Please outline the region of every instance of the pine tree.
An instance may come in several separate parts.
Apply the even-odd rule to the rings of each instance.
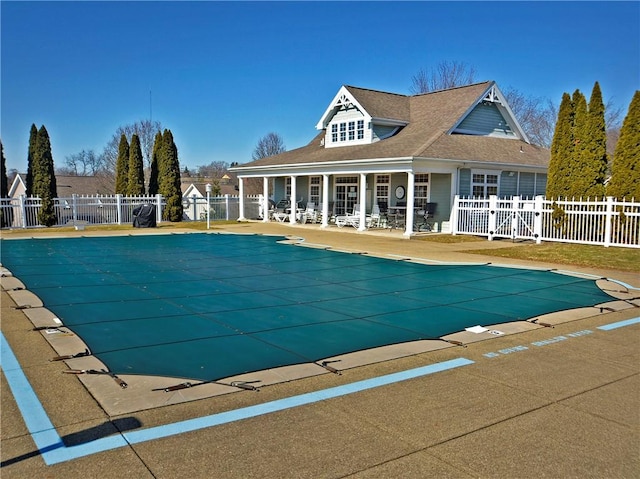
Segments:
[[[562,99],[559,109],[558,117],[551,146],[551,153],[548,171],[548,177],[546,191],[546,196],[553,199],[567,197],[570,190],[571,174],[571,168],[570,159],[573,152],[574,141],[573,138],[573,126],[574,108],[571,98],[568,93],[564,93]]]
[[[6,164],[6,160],[4,154],[3,145],[0,140],[0,198],[8,198],[9,192],[9,184],[7,174]],[[12,222],[12,214],[13,212],[11,208],[5,209],[0,207],[0,225],[3,227],[10,226]]]
[[[25,192],[26,196],[33,196],[33,164],[36,145],[38,130],[35,124],[32,124],[30,134],[28,149],[27,165],[26,182],[26,190]]]
[[[607,195],[621,199],[625,198],[639,200],[640,196],[640,91],[636,90],[623,123],[615,150],[612,166],[612,175],[606,190]]]
[[[42,203],[37,215],[39,223],[44,226],[53,226],[57,222],[53,199],[57,193],[56,179],[54,172],[54,164],[51,151],[51,146],[49,136],[44,124],[38,131],[36,144],[33,161],[33,191],[34,195],[40,198]]]
[[[158,194],[159,190],[158,175],[159,177],[159,158],[163,140],[162,133],[158,131],[155,137],[151,161],[150,168],[149,191],[149,195],[154,195]]]
[[[127,194],[133,196],[145,195],[144,178],[144,171],[143,156],[139,136],[136,134],[132,134],[129,156],[128,181]]]
[[[129,145],[125,134],[122,134],[120,140],[118,150],[118,154],[116,162],[116,170],[115,193],[125,195],[127,194],[128,186],[129,152]]]
[[[171,130],[165,129],[163,135],[162,146],[159,158],[159,174],[160,182],[159,186],[160,192],[166,199],[166,205],[163,214],[163,219],[167,221],[178,222],[182,220],[183,212],[180,178],[180,171],[177,148],[174,142]]]
[[[597,81],[594,85],[589,102],[587,118],[585,129],[584,147],[581,152],[582,157],[581,162],[582,169],[579,173],[580,180],[583,185],[582,195],[588,197],[604,197],[605,193],[605,183],[607,167],[605,109],[599,84]]]

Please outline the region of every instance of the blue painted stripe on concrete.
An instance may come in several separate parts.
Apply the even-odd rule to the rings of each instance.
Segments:
[[[25,424],[35,443],[40,451],[48,451],[63,447],[64,445],[27,379],[5,337],[0,332],[0,342],[1,352],[0,357],[2,368],[10,388],[23,417]]]
[[[127,440],[133,444],[183,433],[254,417],[342,396],[430,374],[471,364],[475,362],[464,358],[456,359],[423,367],[357,382],[323,390],[282,399],[244,408],[156,427],[143,430],[123,433]]]
[[[616,329],[618,328],[640,323],[640,317],[635,317],[637,318],[632,318],[630,319],[617,322],[597,327],[597,329],[604,330],[606,331]]]
[[[226,412],[132,432],[119,434],[66,448],[29,383],[3,334],[0,331],[1,365],[13,394],[30,433],[46,464],[50,465],[125,446],[129,444],[140,443],[263,415],[371,389],[475,363],[465,358],[460,358],[327,389]]]

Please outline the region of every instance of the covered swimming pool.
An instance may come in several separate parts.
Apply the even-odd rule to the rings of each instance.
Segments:
[[[321,361],[342,354],[405,342],[434,339],[477,325],[484,326],[529,319],[548,313],[604,303],[613,299],[592,280],[548,271],[482,265],[426,264],[301,246],[278,236],[193,233],[189,234],[2,240],[2,265],[43,301],[44,305],[85,342],[91,353],[115,374],[155,375],[207,381],[283,366]]]

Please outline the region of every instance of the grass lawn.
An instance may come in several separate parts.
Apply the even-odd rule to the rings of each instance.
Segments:
[[[489,254],[500,257],[539,261],[570,265],[574,265],[623,271],[640,272],[640,249],[634,248],[609,247],[563,243],[544,243],[539,245],[529,244],[514,247],[485,250],[473,250],[467,252],[474,253]]]

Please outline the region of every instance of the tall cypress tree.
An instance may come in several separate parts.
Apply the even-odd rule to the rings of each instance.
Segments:
[[[571,154],[567,159],[569,167],[568,172],[569,173],[566,196],[570,198],[579,198],[584,195],[585,185],[583,174],[587,162],[584,153],[588,141],[587,134],[587,126],[588,114],[586,97],[577,89],[572,96],[573,112],[573,122],[572,129],[573,145]]]
[[[53,226],[56,222],[56,217],[53,198],[57,195],[56,180],[49,136],[44,124],[38,132],[33,162],[33,185],[34,195],[39,197],[42,203],[37,215],[39,223],[44,226]]]
[[[144,179],[144,168],[142,151],[139,137],[137,134],[133,134],[131,140],[128,173],[128,182],[127,195],[139,196],[145,194]]]
[[[166,205],[163,214],[163,219],[168,221],[177,222],[182,220],[183,211],[180,178],[180,171],[177,148],[174,142],[171,130],[165,129],[163,134],[162,147],[159,161],[160,193],[166,198]]]
[[[35,124],[32,124],[30,132],[29,142],[28,149],[27,166],[26,181],[26,190],[25,192],[26,196],[33,196],[33,164],[36,145],[37,139],[38,130]]]
[[[129,154],[129,145],[125,134],[123,133],[120,139],[116,164],[115,194],[127,195],[128,185]]]
[[[583,195],[589,197],[604,197],[605,193],[605,183],[607,167],[605,110],[599,83],[595,82],[591,95],[588,108],[587,120],[585,126],[585,131],[584,146],[581,152],[582,157],[581,162],[582,169],[579,173],[579,179],[583,185]]]
[[[155,195],[159,193],[159,160],[160,152],[162,147],[163,139],[162,133],[158,131],[155,137],[150,167],[150,173],[149,186],[148,190],[150,195]]]
[[[616,145],[612,166],[612,175],[606,190],[607,195],[620,199],[624,198],[640,200],[640,91],[637,90],[634,94],[620,132],[620,136]]]
[[[568,93],[564,93],[562,99],[559,109],[558,117],[551,146],[551,153],[548,171],[548,177],[546,191],[546,196],[550,198],[555,199],[567,196],[570,190],[571,167],[570,160],[573,150],[574,143],[573,136],[573,121],[574,113],[572,100]]]

